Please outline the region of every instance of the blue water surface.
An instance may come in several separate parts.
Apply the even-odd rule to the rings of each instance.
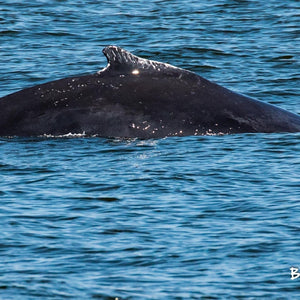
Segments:
[[[60,137],[60,138],[0,139],[0,299],[297,299],[300,294],[300,277],[291,281],[290,267],[300,267],[300,134],[243,134],[219,136],[179,137],[151,140]],[[100,50],[109,44],[118,45],[140,56],[166,62],[190,70],[231,89],[300,114],[299,96],[300,78],[300,18],[298,1],[224,1],[178,1],[124,1],[0,0],[0,97],[26,87],[64,77],[95,72],[107,64]]]

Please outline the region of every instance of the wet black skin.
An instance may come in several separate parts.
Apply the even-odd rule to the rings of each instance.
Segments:
[[[0,136],[22,136],[61,135],[70,133],[102,136],[107,137],[125,137],[154,138],[169,136],[177,136],[212,134],[222,134],[256,132],[300,132],[300,116],[268,104],[240,95],[207,80],[194,73],[165,64],[139,58],[118,47],[110,46],[103,50],[109,62],[108,67],[96,74],[58,80],[28,88],[4,97],[0,99]]]

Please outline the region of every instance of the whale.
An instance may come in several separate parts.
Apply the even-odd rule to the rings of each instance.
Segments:
[[[47,135],[54,136],[70,134],[82,134],[86,136],[137,138],[161,138],[170,136],[215,135],[246,133],[291,133],[300,131],[300,116],[270,104],[237,93],[208,80],[193,72],[165,63],[139,57],[117,46],[107,46],[102,50],[107,59],[107,66],[101,70],[88,75],[70,77],[41,84],[18,91],[0,98],[0,136],[19,137],[43,136]]]

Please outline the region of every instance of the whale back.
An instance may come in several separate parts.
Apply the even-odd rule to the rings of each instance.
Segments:
[[[94,74],[66,78],[38,85],[0,98],[0,136],[10,135],[31,136],[46,134],[54,135],[84,132],[89,135],[150,138],[179,135],[220,134],[248,132],[300,132],[300,117],[269,104],[235,93],[194,73],[169,64],[138,57],[119,47],[109,46],[102,50],[108,62],[105,68]]]

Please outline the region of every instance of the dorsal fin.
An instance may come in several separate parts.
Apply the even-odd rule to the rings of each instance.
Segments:
[[[106,57],[108,61],[108,64],[106,68],[97,73],[101,73],[107,70],[111,70],[123,72],[132,72],[133,74],[137,74],[140,72],[148,70],[155,71],[167,71],[172,72],[184,71],[184,70],[165,63],[150,60],[138,57],[127,51],[119,47],[115,46],[108,46],[103,49],[103,52]]]

